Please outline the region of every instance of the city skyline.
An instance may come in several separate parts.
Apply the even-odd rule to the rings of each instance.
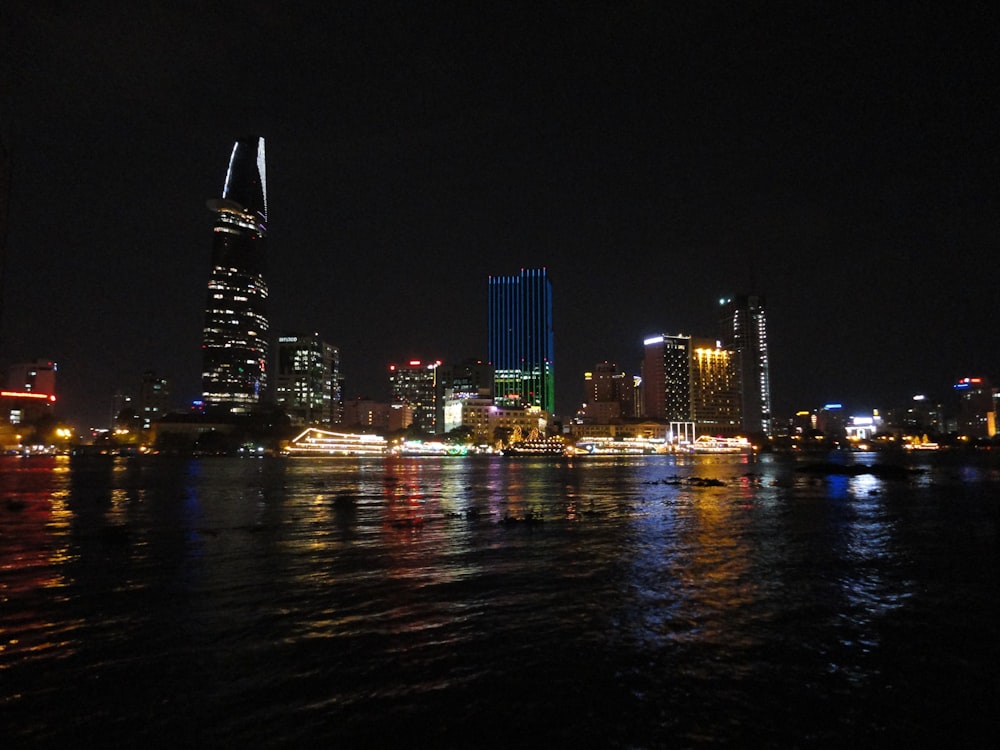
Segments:
[[[404,9],[378,3],[275,14],[268,3],[250,3],[239,16],[214,8],[192,16],[172,7],[152,7],[140,25],[123,10],[83,17],[41,4],[12,3],[0,14],[0,137],[11,164],[0,334],[2,365],[44,358],[58,361],[62,408],[83,423],[106,422],[112,396],[151,370],[169,379],[179,404],[200,396],[200,345],[211,221],[203,199],[218,194],[220,157],[241,133],[261,133],[268,142],[270,330],[318,332],[342,352],[346,397],[384,395],[386,362],[486,357],[484,278],[544,266],[553,276],[557,412],[569,412],[579,397],[582,373],[608,359],[630,373],[639,365],[644,337],[663,332],[714,335],[718,298],[743,294],[767,295],[772,409],[778,415],[836,400],[860,408],[902,403],[919,391],[943,398],[962,376],[997,377],[1000,336],[992,317],[1000,296],[988,270],[1000,225],[990,59],[995,10],[983,3],[898,15],[876,8],[859,15],[817,6],[770,13],[708,6],[683,11],[635,4],[611,5]]]

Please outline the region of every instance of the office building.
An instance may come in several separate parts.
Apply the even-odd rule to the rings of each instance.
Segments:
[[[772,435],[772,417],[765,297],[757,295],[741,295],[720,300],[720,340],[723,347],[735,353],[739,359],[740,381],[744,431],[750,434]]]
[[[429,434],[436,434],[438,424],[438,397],[437,376],[441,361],[425,362],[418,360],[410,360],[406,364],[389,364],[389,379],[392,404],[398,406],[406,405],[412,413],[412,421],[403,420],[402,427],[408,427],[412,424],[416,429]]]
[[[36,359],[31,361],[13,364],[8,367],[7,390],[26,393],[52,395],[56,395],[56,384],[57,364],[53,361],[45,359]]]
[[[154,371],[148,370],[142,373],[136,408],[141,430],[149,430],[153,424],[170,411],[170,391],[168,381],[164,378],[157,376]]]
[[[236,141],[231,152],[221,198],[209,200],[208,205],[214,216],[212,259],[206,302],[202,345],[203,355],[203,403],[207,412],[250,413],[265,398],[268,384],[268,320],[266,307],[268,290],[265,280],[267,221],[267,203],[264,138],[247,138]]]
[[[439,433],[446,434],[457,428],[462,426],[462,402],[471,399],[491,399],[493,394],[493,368],[490,363],[475,359],[467,359],[457,364],[444,364],[438,368],[437,423]]]
[[[29,425],[51,416],[57,399],[56,392],[56,380],[57,366],[55,362],[47,359],[38,359],[27,362],[14,364],[9,367],[5,387],[0,393],[0,424],[5,423],[13,425]]]
[[[988,379],[980,377],[964,377],[955,384],[954,389],[959,399],[958,418],[958,431],[960,435],[971,438],[991,438],[997,433],[996,404],[995,392]]]
[[[292,424],[299,426],[340,424],[342,416],[342,403],[340,368],[340,353],[337,347],[322,340],[318,333],[308,335],[283,335],[278,337],[275,349],[275,360],[273,368],[274,400],[287,414]]]
[[[488,356],[494,368],[494,397],[502,404],[511,406],[538,407],[551,415],[554,411],[554,349],[552,307],[552,284],[545,269],[522,269],[516,276],[490,276],[488,280],[489,293],[488,316]]]

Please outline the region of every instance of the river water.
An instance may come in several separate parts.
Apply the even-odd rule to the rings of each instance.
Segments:
[[[790,457],[470,458],[384,459],[97,457],[71,464],[69,458],[0,458],[0,736],[4,747],[220,747],[777,747],[979,746],[1000,736],[1000,463],[976,455],[908,458],[913,470],[904,476],[812,474]],[[871,464],[879,457],[856,453],[835,460]]]

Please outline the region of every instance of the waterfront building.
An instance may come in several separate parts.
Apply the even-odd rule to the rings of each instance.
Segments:
[[[388,369],[390,389],[393,405],[398,409],[404,405],[411,410],[412,420],[400,425],[405,428],[412,424],[421,431],[430,434],[436,434],[438,423],[438,369],[441,365],[441,361],[425,362],[418,360],[411,360],[403,364],[390,364]]]
[[[743,432],[738,358],[734,353],[707,339],[693,339],[688,335],[661,334],[644,340],[644,354],[642,380],[644,417],[671,423],[671,438],[688,443],[695,435],[734,436]]]
[[[440,434],[447,434],[462,424],[462,401],[472,398],[491,398],[493,393],[493,368],[491,364],[477,359],[468,359],[456,364],[444,364],[438,368],[437,423]]]
[[[743,429],[748,433],[755,434],[772,435],[772,418],[769,363],[765,298],[760,295],[740,295],[720,300],[720,340],[722,346],[738,356]]]
[[[14,392],[49,395],[56,396],[56,376],[58,368],[54,361],[46,359],[35,359],[30,361],[13,364],[9,366],[6,384],[6,390]]]
[[[605,361],[596,364],[593,370],[584,373],[583,403],[578,413],[578,419],[592,422],[605,423],[622,418],[636,418],[635,406],[636,380],[635,376],[627,376],[624,372],[620,371],[615,363]]]
[[[218,411],[238,414],[251,412],[265,397],[268,384],[268,321],[266,305],[268,292],[265,276],[267,221],[267,201],[264,138],[244,138],[236,141],[231,152],[221,197],[207,202],[214,215],[212,259],[206,300],[202,346],[203,355],[202,398],[206,411]]]
[[[940,435],[946,432],[946,423],[944,406],[940,402],[930,399],[924,394],[915,394],[907,405],[889,409],[887,415],[886,423],[895,434],[902,435],[918,436],[927,435]]]
[[[554,347],[552,305],[552,284],[545,268],[539,269],[522,269],[517,276],[489,276],[488,281],[488,356],[494,368],[494,397],[500,404],[524,407],[536,407],[550,414],[554,412]]]
[[[170,411],[170,391],[167,379],[157,376],[155,372],[151,370],[143,371],[140,381],[138,398],[135,407],[140,429],[149,430],[153,424]]]
[[[666,333],[644,339],[644,355],[642,371],[643,389],[643,414],[646,418],[668,421],[691,421],[691,335],[670,335]]]
[[[318,332],[308,335],[282,335],[277,338],[273,371],[275,401],[289,417],[292,424],[298,426],[316,424],[330,425],[341,423],[342,405],[340,367],[340,353],[337,347],[322,340]]]
[[[958,431],[960,435],[971,438],[985,438],[992,437],[997,433],[996,416],[996,400],[993,387],[985,377],[964,377],[955,384],[954,389],[959,398],[958,423]]]
[[[31,361],[9,365],[5,387],[0,392],[0,424],[30,426],[53,416],[54,407],[57,400],[56,389],[57,364],[53,361],[44,359],[36,359]]]
[[[366,398],[358,398],[344,403],[342,423],[344,427],[376,432],[383,432],[390,430],[391,414],[390,404],[383,402],[379,402]]]
[[[461,426],[469,428],[476,444],[494,444],[517,432],[525,438],[532,436],[543,437],[547,436],[553,416],[537,407],[506,406],[497,403],[491,398],[468,398],[458,402]]]
[[[736,437],[744,433],[744,423],[742,418],[739,361],[738,355],[710,340],[693,341],[691,356],[691,418],[699,434],[726,437]]]
[[[459,398],[490,397],[493,392],[493,368],[491,364],[477,359],[467,359],[456,364],[445,363],[438,368],[438,382],[439,392],[446,398]]]

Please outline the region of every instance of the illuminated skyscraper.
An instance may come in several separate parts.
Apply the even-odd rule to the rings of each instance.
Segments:
[[[644,340],[644,355],[642,371],[643,391],[643,413],[647,418],[678,422],[692,421],[691,394],[691,337],[686,335],[675,335],[661,334]]]
[[[743,429],[749,433],[770,435],[772,431],[772,419],[765,300],[763,296],[753,295],[742,295],[721,300],[720,331],[722,346],[735,353],[739,359],[743,416]]]
[[[505,404],[539,407],[550,414],[554,413],[554,346],[552,312],[552,285],[545,269],[522,269],[518,276],[489,276],[488,354],[494,369],[494,397]]]
[[[714,436],[734,437],[743,433],[738,355],[710,340],[694,340],[691,355],[691,416],[699,433]]]
[[[736,355],[708,339],[694,339],[690,336],[662,334],[645,339],[642,380],[644,415],[649,418],[678,423],[692,423],[698,435],[734,437],[742,432],[741,415],[740,380]]]
[[[438,369],[441,365],[441,361],[425,362],[418,360],[411,360],[402,365],[389,364],[389,380],[392,399],[395,405],[406,405],[411,411],[413,424],[421,430],[429,434],[435,434],[438,430]]]
[[[202,345],[203,353],[203,402],[207,410],[223,410],[234,413],[248,413],[264,398],[267,386],[268,322],[266,307],[268,289],[264,279],[267,211],[264,138],[242,138],[233,145],[221,198],[207,201],[214,214],[212,265],[208,286]]]

